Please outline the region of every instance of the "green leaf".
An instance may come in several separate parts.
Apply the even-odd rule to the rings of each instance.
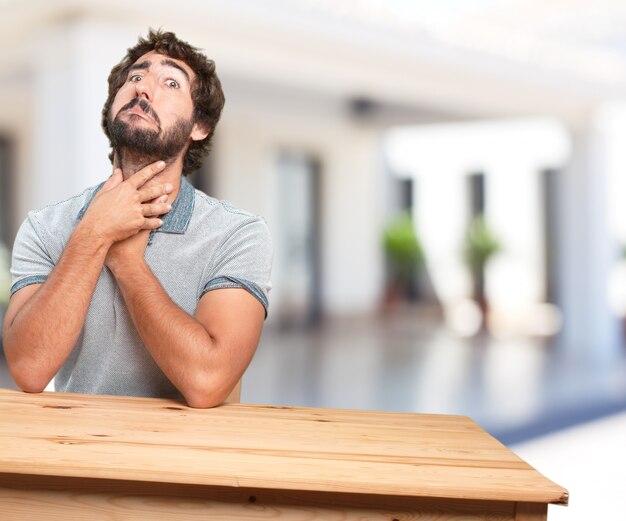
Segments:
[[[484,266],[490,258],[501,250],[501,245],[498,239],[488,226],[483,216],[477,216],[471,222],[465,237],[464,252],[464,256],[466,261],[470,267],[476,269]]]

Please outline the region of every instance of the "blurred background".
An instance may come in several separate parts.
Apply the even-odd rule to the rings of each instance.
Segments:
[[[0,307],[8,301],[10,249],[17,230],[28,211],[76,194],[109,176],[108,144],[99,124],[110,69],[150,26],[173,31],[215,59],[227,101],[210,156],[192,180],[199,189],[265,217],[274,236],[275,252],[270,312],[259,349],[244,378],[242,400],[253,403],[468,415],[572,493],[570,509],[551,507],[550,519],[618,519],[619,505],[606,497],[626,486],[626,347],[626,206],[622,200],[626,190],[626,3],[620,0],[299,0],[161,1],[0,0]],[[4,361],[0,360],[0,387],[14,387]],[[605,516],[590,513],[599,501],[606,506]]]

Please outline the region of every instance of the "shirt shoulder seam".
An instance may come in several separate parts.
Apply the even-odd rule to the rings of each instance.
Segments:
[[[93,190],[99,185],[94,185],[96,186],[89,187],[85,189],[79,194],[72,196],[60,201],[46,205],[39,209],[29,213],[33,216],[39,214],[45,210],[51,208],[64,204],[71,202],[84,196],[88,192]]]
[[[218,199],[207,194],[195,188],[196,196],[205,200],[209,204],[213,206],[219,206],[225,211],[231,214],[241,215],[249,217],[253,217],[258,218],[262,220],[261,216],[240,208],[234,205],[227,200]]]

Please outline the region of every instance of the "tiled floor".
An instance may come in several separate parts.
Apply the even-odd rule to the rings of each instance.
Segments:
[[[622,410],[626,410],[626,351],[607,363],[600,365],[587,359],[577,360],[555,345],[532,339],[496,340],[485,335],[469,339],[458,338],[437,324],[436,318],[426,318],[416,309],[396,316],[326,322],[323,326],[310,330],[282,331],[267,327],[256,355],[244,378],[242,400],[247,402],[339,408],[369,409],[468,415],[506,444],[514,443]]]

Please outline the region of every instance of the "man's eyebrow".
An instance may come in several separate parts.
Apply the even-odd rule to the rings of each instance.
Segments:
[[[174,61],[170,59],[164,59],[161,63],[162,65],[166,65],[177,69],[181,71],[184,75],[189,83],[191,83],[190,77],[187,71],[180,65]]]
[[[129,72],[135,70],[148,70],[152,64],[150,60],[145,60],[144,62],[138,63],[133,64],[129,69]]]

